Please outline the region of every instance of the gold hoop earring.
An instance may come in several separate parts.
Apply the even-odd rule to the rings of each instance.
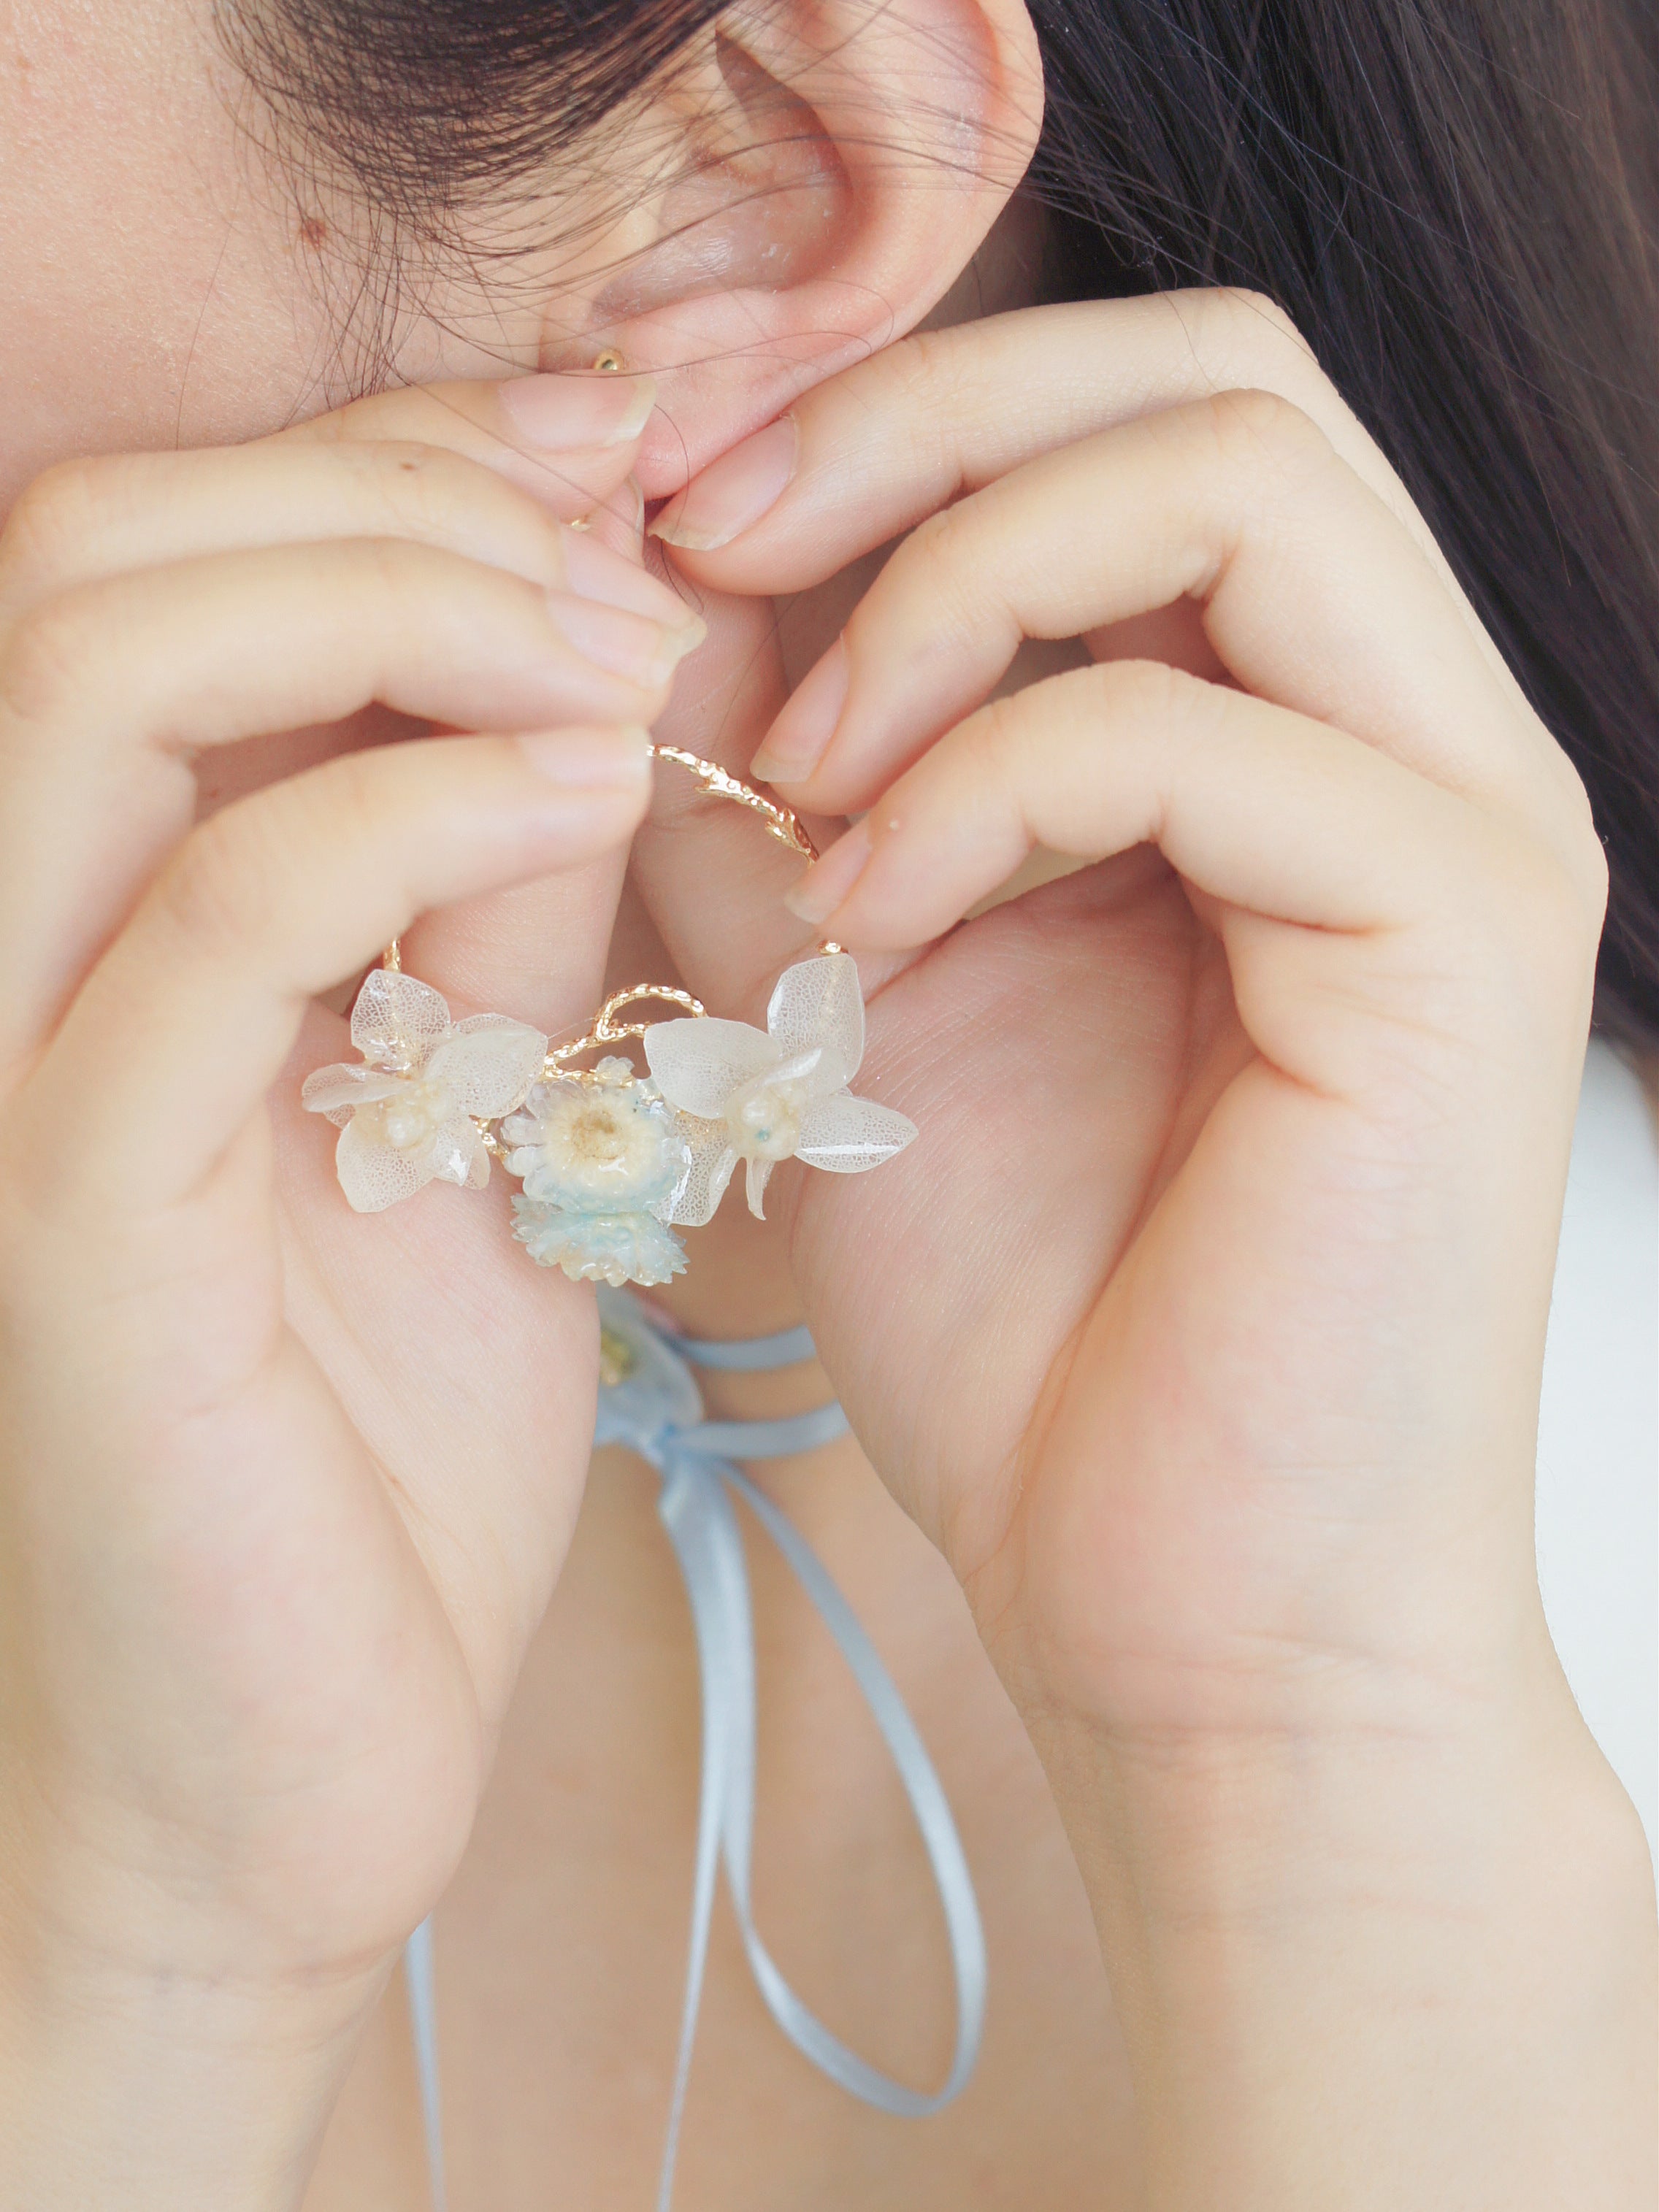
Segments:
[[[396,939],[360,990],[350,1029],[362,1060],[318,1070],[303,1085],[301,1103],[340,1127],[335,1159],[347,1200],[358,1212],[380,1212],[436,1179],[480,1188],[496,1162],[521,1181],[514,1233],[534,1261],[578,1279],[660,1285],[684,1269],[685,1249],[673,1230],[706,1224],[742,1161],[750,1208],[758,1218],[772,1169],[787,1158],[842,1174],[872,1170],[902,1150],[917,1133],[907,1118],[848,1089],[862,1058],[865,1012],[855,962],[829,940],[777,978],[763,1031],[709,1018],[702,1003],[677,986],[638,983],[613,993],[580,1034],[558,1043],[526,1024],[493,1013],[454,1023],[441,994],[403,970]],[[687,772],[712,796],[751,811],[777,840],[810,861],[816,847],[794,813],[723,768],[675,745],[653,742],[650,754]],[[591,1068],[574,1065],[592,1052],[635,1040],[641,1045],[648,1074],[613,1050]],[[618,1018],[644,1000],[674,1011],[656,1021]]]

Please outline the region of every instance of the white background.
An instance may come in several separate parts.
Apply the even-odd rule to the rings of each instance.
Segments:
[[[1586,1721],[1634,1801],[1659,1857],[1659,1144],[1652,1113],[1635,1075],[1599,1040],[1587,1055],[1551,1311],[1540,1411],[1537,1490],[1537,1549],[1546,1613],[1566,1673]]]

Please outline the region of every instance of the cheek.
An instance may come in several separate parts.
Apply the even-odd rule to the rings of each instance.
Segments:
[[[259,176],[259,155],[236,131],[228,76],[191,0],[41,0],[20,9],[0,3],[0,514],[40,470],[69,455],[223,442],[273,428],[301,405],[320,357],[297,215],[281,186]]]

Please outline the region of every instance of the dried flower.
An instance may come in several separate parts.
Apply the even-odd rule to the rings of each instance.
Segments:
[[[762,1218],[763,1194],[774,1164],[791,1157],[840,1174],[862,1172],[891,1158],[916,1136],[915,1126],[900,1113],[853,1095],[847,1087],[862,1060],[865,1008],[854,961],[840,953],[819,956],[786,969],[772,993],[765,1032],[738,1022],[710,1018],[678,1019],[652,1024],[643,1036],[647,1062],[663,1097],[679,1111],[691,1152],[691,1167],[671,1218],[684,1225],[700,1225],[711,1218],[740,1157],[745,1162],[747,1196],[751,1212]]]
[[[489,1181],[489,1160],[478,1123],[510,1112],[521,1103],[546,1057],[547,1038],[526,1024],[489,1013],[453,1023],[441,994],[404,973],[381,969],[368,975],[353,1008],[350,1034],[362,1064],[337,1064],[315,1071],[302,1086],[301,1104],[342,1127],[335,1158],[342,1188],[354,1210],[380,1211],[413,1194],[434,1178],[478,1188]]]

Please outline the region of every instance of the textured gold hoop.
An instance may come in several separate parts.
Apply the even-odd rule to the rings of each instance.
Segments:
[[[551,1049],[546,1056],[547,1071],[593,1080],[591,1072],[568,1069],[563,1063],[599,1046],[641,1037],[651,1024],[641,1021],[618,1024],[614,1018],[627,1006],[649,1000],[677,1006],[691,1018],[706,1016],[707,1009],[695,996],[676,987],[644,984],[625,988],[611,994],[604,1004],[591,1029],[583,1037]]]
[[[647,750],[653,757],[672,763],[690,772],[710,795],[729,799],[761,815],[770,835],[811,863],[818,858],[817,851],[792,809],[769,799],[721,767],[677,746],[653,742]]]
[[[728,799],[760,815],[769,835],[811,863],[818,860],[818,851],[792,809],[765,796],[731,772],[680,747],[651,741],[647,749],[650,757],[671,763],[689,772],[711,796]],[[613,1013],[635,1000],[653,999],[683,1006],[690,1013],[701,1017],[707,1010],[693,998],[675,988],[640,985],[614,994],[605,1003],[586,1037],[548,1054],[548,1069],[556,1073],[555,1064],[599,1045],[641,1036],[646,1024],[612,1027]],[[395,939],[385,948],[381,966],[392,973],[401,971],[400,939]],[[819,949],[833,954],[843,948],[825,939]]]
[[[614,348],[606,348],[596,357],[592,364],[593,370],[609,374],[621,373],[625,367],[624,359],[621,353]]]

